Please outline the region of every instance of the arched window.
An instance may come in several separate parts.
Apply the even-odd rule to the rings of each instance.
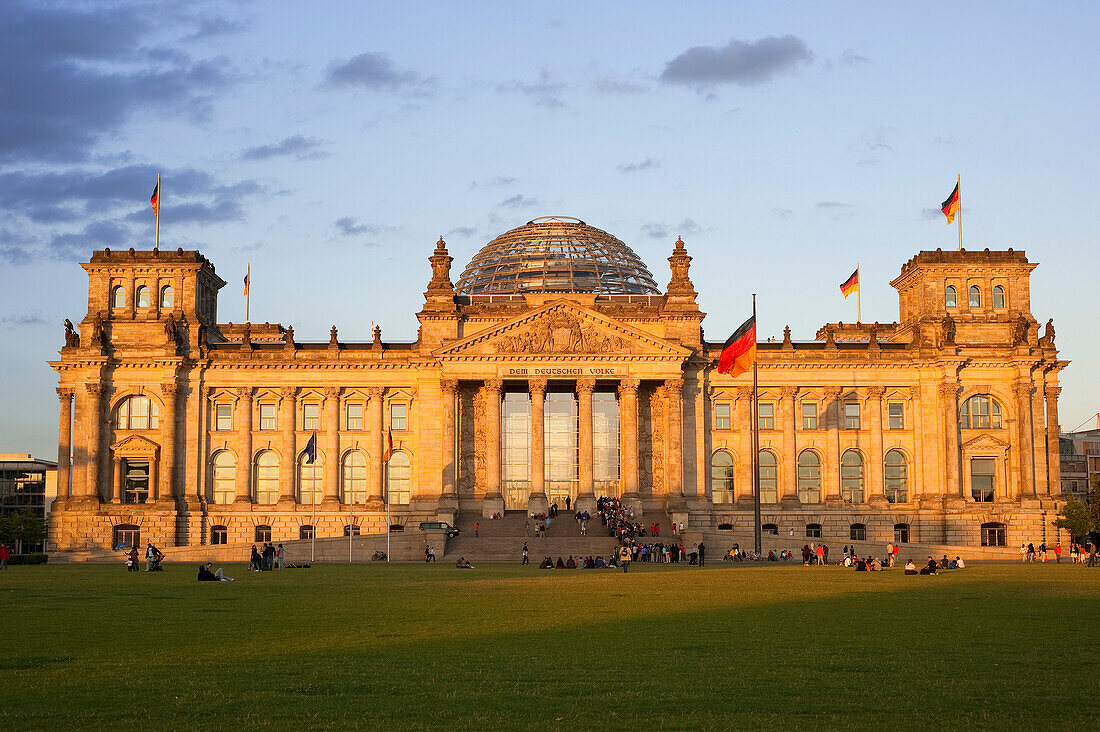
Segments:
[[[346,454],[343,461],[343,503],[363,503],[366,499],[366,460],[364,454],[356,450]]]
[[[260,453],[256,459],[256,468],[254,472],[255,490],[255,499],[257,504],[276,504],[279,494],[279,456],[273,451],[267,450]]]
[[[254,541],[258,543],[266,543],[271,541],[272,537],[271,525],[261,524],[255,526],[254,537]]]
[[[343,534],[345,537],[354,536],[360,536],[361,530],[359,525],[351,524],[353,525],[345,525],[344,528]]]
[[[213,461],[212,481],[213,485],[213,500],[216,505],[227,505],[233,503],[235,496],[236,471],[235,466],[235,456],[227,450],[222,450],[215,454]]]
[[[299,540],[310,540],[314,538],[315,532],[315,526],[308,524],[304,524],[299,527]]]
[[[160,307],[166,309],[170,309],[174,307],[174,287],[168,285],[161,288]]]
[[[816,523],[806,524],[805,534],[807,538],[821,538],[821,525]]]
[[[111,295],[111,306],[115,308],[120,308],[125,307],[126,301],[125,290],[121,285],[117,285],[112,288]]]
[[[211,545],[223,545],[227,544],[228,534],[226,525],[213,525],[210,530],[210,541]]]
[[[956,291],[954,286],[948,285],[945,289],[945,308],[954,308],[957,306],[956,301]]]
[[[961,409],[960,420],[962,428],[983,429],[1001,429],[1001,411],[998,403],[988,395],[975,395],[966,400]]]
[[[970,287],[968,291],[969,295],[969,308],[981,308],[981,297],[979,288],[975,285]]]
[[[804,450],[798,457],[798,495],[800,503],[820,503],[821,497],[821,485],[820,458],[816,453],[810,450]]]
[[[850,525],[850,540],[855,541],[866,541],[866,526],[861,523],[855,523]]]
[[[118,405],[116,424],[119,430],[142,430],[159,428],[159,408],[156,402],[143,395],[137,395],[126,398]]]
[[[119,524],[114,526],[112,543],[115,550],[126,549],[126,550],[135,547],[141,548],[140,529],[137,525],[127,524]]]
[[[981,546],[1006,546],[1006,524],[995,522],[981,524]]]
[[[761,528],[763,534],[770,535],[779,535],[778,526],[775,524],[764,524]]]
[[[714,453],[711,460],[711,480],[712,502],[717,503],[732,503],[734,499],[734,469],[732,456],[726,450],[719,450]]]
[[[885,499],[891,503],[904,503],[908,501],[907,462],[904,454],[898,450],[890,450],[886,455],[884,461],[885,485]]]
[[[774,453],[762,449],[758,454],[760,493],[760,499],[762,503],[778,503],[778,494],[777,461]]]
[[[910,542],[910,525],[905,523],[894,524],[894,540],[895,544],[904,544]]]
[[[388,490],[390,503],[403,505],[410,503],[410,463],[408,455],[403,451],[398,451],[393,453],[387,465]]]
[[[322,502],[323,486],[323,457],[318,452],[312,462],[307,462],[307,458],[304,453],[300,459],[298,469],[298,485],[299,489],[298,502],[303,505],[312,505]]]
[[[136,295],[136,305],[140,308],[148,308],[150,305],[150,292],[148,286],[142,285],[137,288]]]
[[[843,500],[853,503],[862,503],[864,499],[864,480],[863,457],[857,450],[846,450],[842,456],[841,463],[841,490]]]
[[[1005,292],[1003,286],[998,285],[993,288],[993,307],[996,309],[1001,309],[1005,307]]]

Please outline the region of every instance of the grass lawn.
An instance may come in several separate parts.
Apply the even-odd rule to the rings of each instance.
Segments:
[[[225,568],[235,583],[196,583],[193,565],[169,565],[164,573],[127,574],[121,565],[15,567],[0,574],[0,625],[5,631],[0,666],[0,729],[333,727],[450,728],[559,727],[633,730],[772,727],[1065,729],[1093,727],[1100,716],[1096,671],[1100,641],[1100,570],[1053,565],[987,564],[933,577],[796,566],[632,567],[630,574],[607,570],[546,571],[495,565],[461,572],[448,565],[331,565],[258,574],[236,565]]]

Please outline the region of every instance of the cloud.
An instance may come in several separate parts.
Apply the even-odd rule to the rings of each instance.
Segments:
[[[665,83],[695,85],[722,84],[731,83],[744,86],[759,84],[769,81],[778,74],[810,60],[812,56],[804,41],[792,35],[782,37],[768,36],[752,42],[732,40],[724,47],[699,46],[691,48],[669,61],[659,78]]]
[[[816,204],[815,208],[822,209],[837,209],[850,208],[850,204],[842,202],[829,200],[830,201],[822,201]]]
[[[475,235],[477,231],[476,227],[466,226],[459,226],[448,231],[446,236],[456,235],[460,237],[469,237]]]
[[[663,223],[650,223],[642,225],[641,230],[643,235],[652,239],[670,239],[674,233],[681,236],[686,235],[690,236],[700,232],[701,228],[692,218],[685,218],[677,225],[670,225]]]
[[[641,228],[643,235],[653,239],[663,239],[668,238],[668,231],[665,225],[652,223],[650,224],[644,224]]]
[[[859,136],[857,143],[857,149],[864,152],[876,153],[885,152],[895,152],[894,148],[887,143],[887,133],[891,131],[891,128],[879,126],[865,131]]]
[[[650,158],[647,158],[641,161],[619,165],[616,169],[621,173],[627,174],[660,167],[660,163]]]
[[[237,80],[228,60],[220,58],[193,60],[188,54],[164,45],[154,45],[150,37],[171,27],[171,21],[162,26],[141,5],[53,7],[11,0],[0,3],[0,128],[0,161],[34,161],[69,162],[87,160],[96,143],[127,121],[136,111],[152,109],[164,113],[186,114],[192,120],[209,112],[211,95]]]
[[[0,325],[11,326],[29,326],[46,324],[44,318],[39,314],[29,314],[11,315],[0,318]]]
[[[548,69],[543,68],[540,72],[538,81],[532,82],[513,82],[509,84],[502,84],[497,86],[497,91],[501,93],[515,92],[535,99],[537,105],[551,110],[564,108],[565,104],[561,97],[561,93],[566,87],[564,83],[554,81]]]
[[[508,208],[527,208],[539,205],[538,199],[527,197],[521,194],[517,194],[505,199],[497,205]]]
[[[348,236],[371,235],[379,233],[383,231],[383,227],[373,224],[361,223],[358,218],[352,217],[341,217],[334,222],[334,225],[341,236]]]
[[[57,259],[70,259],[76,256],[87,255],[91,250],[104,248],[121,249],[134,246],[135,242],[128,228],[116,222],[110,221],[97,221],[87,225],[80,232],[55,234],[51,239],[48,246],[48,252],[51,257]],[[151,249],[152,240],[148,244]]]
[[[850,50],[846,50],[840,57],[840,62],[845,65],[850,66],[856,66],[868,64],[870,61],[867,57],[857,54]]]
[[[641,94],[648,91],[644,86],[633,82],[606,77],[602,77],[595,80],[589,85],[589,89],[594,92],[607,95],[626,95]]]
[[[480,187],[491,187],[507,185],[511,185],[517,181],[516,177],[504,176],[497,176],[479,182],[475,181],[471,182],[470,187],[471,191]]]
[[[325,86],[330,88],[359,87],[377,91],[411,91],[420,94],[426,93],[431,85],[431,80],[412,70],[398,68],[387,54],[382,53],[364,52],[345,61],[335,60],[328,65],[325,74]]]
[[[779,218],[786,219],[794,218],[795,214],[793,210],[786,208],[773,208],[772,210],[774,215]]]
[[[248,24],[243,22],[222,17],[200,17],[195,19],[197,27],[194,32],[182,39],[186,42],[192,42],[218,36],[234,34],[248,29]]]
[[[244,160],[264,160],[284,156],[292,156],[299,160],[326,158],[328,154],[316,149],[321,145],[320,141],[300,135],[293,135],[277,143],[246,148],[239,157]]]

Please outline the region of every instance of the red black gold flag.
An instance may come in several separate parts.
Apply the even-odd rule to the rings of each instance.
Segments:
[[[959,184],[957,183],[952,193],[941,205],[941,211],[946,216],[948,225],[953,223],[956,215],[960,208],[961,203],[960,198]]]
[[[845,298],[846,299],[851,293],[859,290],[859,272],[858,267],[847,280],[840,285],[840,289]]]
[[[246,297],[249,293],[250,275],[250,264],[247,271],[246,269],[246,275],[243,281],[244,285],[243,293]]]
[[[755,360],[756,354],[756,324],[755,315],[744,322],[725,343],[720,356],[717,369],[718,373],[725,374],[735,377],[749,370]]]
[[[387,446],[384,452],[383,457],[383,462],[388,463],[391,458],[393,454],[393,449],[392,430],[389,430],[387,434]]]
[[[159,179],[150,198],[151,204],[155,215],[159,217],[159,205],[160,201],[159,184]]]

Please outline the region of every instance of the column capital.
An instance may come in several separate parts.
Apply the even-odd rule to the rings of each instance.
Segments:
[[[84,385],[88,394],[97,397],[102,397],[107,393],[108,389],[106,385],[97,381],[96,383],[87,383]]]
[[[880,400],[884,395],[886,390],[884,386],[875,385],[867,388],[866,391],[868,398],[875,400]]]
[[[638,379],[630,377],[620,379],[618,386],[619,395],[629,394],[636,397],[639,389],[640,383]]]
[[[824,395],[827,400],[831,401],[839,399],[840,396],[843,390],[835,387],[831,387],[824,390]]]
[[[528,380],[529,391],[533,394],[537,393],[540,394],[544,394],[547,388],[548,383],[548,379],[544,377],[537,377]]]
[[[323,392],[326,399],[331,399],[338,400],[340,396],[341,392],[341,387],[326,387]]]
[[[458,387],[458,381],[455,379],[444,379],[440,381],[441,392],[452,397],[457,393]]]
[[[684,379],[680,377],[675,377],[664,380],[664,387],[671,392],[682,394],[684,383]]]
[[[251,399],[253,389],[250,387],[241,386],[236,388],[235,392],[238,398],[244,400]]]
[[[1033,386],[1031,382],[1020,379],[1013,383],[1013,390],[1017,397],[1022,400],[1026,399],[1030,396]]]
[[[938,388],[939,393],[942,398],[953,398],[957,396],[959,389],[959,385],[956,383],[941,383]]]
[[[489,379],[484,382],[485,389],[489,392],[499,397],[503,390],[504,384],[502,379]]]
[[[282,387],[280,390],[280,394],[283,399],[290,400],[294,400],[297,395],[297,387],[291,387]]]
[[[365,390],[368,396],[371,401],[379,401],[383,398],[385,390],[383,387],[379,387],[369,387]]]
[[[787,387],[783,387],[780,391],[781,398],[785,400],[793,400],[797,396],[798,392],[798,387],[789,386]]]
[[[1048,386],[1045,393],[1047,401],[1056,401],[1059,397],[1062,390],[1061,386]]]
[[[578,395],[583,393],[590,396],[594,390],[596,382],[594,378],[581,378],[576,381],[576,387]]]
[[[178,383],[170,382],[172,383],[164,383],[160,385],[161,394],[167,397],[175,397],[180,392],[181,388]]]
[[[73,399],[74,395],[74,390],[71,388],[63,387],[59,387],[55,389],[61,402],[69,402]]]

